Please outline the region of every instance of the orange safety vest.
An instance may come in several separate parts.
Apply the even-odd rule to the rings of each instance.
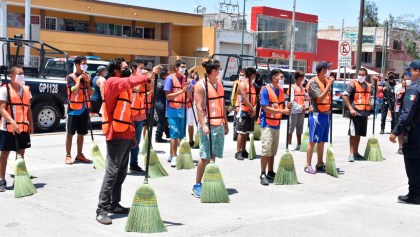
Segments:
[[[20,131],[27,132],[29,132],[29,128],[28,111],[30,104],[30,91],[28,86],[23,86],[23,92],[22,97],[14,90],[10,84],[9,85],[10,97],[10,101],[8,104],[7,108],[7,112],[11,115],[11,106],[13,106],[14,118],[14,119],[18,126]],[[11,124],[6,121],[6,127],[8,132],[13,132],[13,128]]]
[[[210,116],[209,118],[207,112],[206,115],[210,121],[210,125],[213,126],[219,126],[224,124],[225,123],[224,116],[225,111],[224,104],[224,90],[223,86],[220,81],[217,81],[217,91],[216,89],[209,81],[208,84],[208,105],[206,105],[206,110],[209,106],[210,112]]]
[[[364,89],[360,83],[357,80],[353,80],[355,86],[354,105],[357,110],[362,111],[360,110],[365,110],[370,111],[370,103],[371,91],[370,84],[366,82],[366,89]]]
[[[293,89],[294,93],[294,101],[299,105],[304,107],[305,105],[305,90],[303,86],[297,86],[296,84],[292,84]],[[286,93],[290,95],[290,87]]]
[[[140,114],[138,113],[144,114],[146,113],[145,109],[146,109],[145,97],[146,93],[147,90],[146,85],[140,85],[140,91],[138,92],[134,92],[133,90],[133,98],[131,104],[132,115],[134,116]]]
[[[130,90],[120,93],[116,106],[114,110],[112,124],[112,129],[116,132],[124,132],[128,130],[129,129],[133,132],[135,131],[132,120],[132,116],[131,103],[133,96],[132,92],[133,91]]]
[[[70,109],[75,110],[80,110],[82,109],[85,102],[87,102],[87,107],[90,108],[90,97],[85,94],[85,89],[87,89],[87,88],[84,83],[82,84],[81,82],[78,93],[74,93],[68,85],[68,77],[66,77],[66,85],[68,98],[69,104]],[[73,78],[73,81],[77,77],[75,73],[68,75]]]
[[[243,81],[240,83],[244,83],[246,87],[246,93],[248,97],[247,97],[249,100],[249,94],[251,98],[250,102],[253,107],[256,105],[256,90],[254,86],[255,85],[252,85],[251,92],[250,91],[249,85],[249,81]],[[241,100],[241,110],[245,112],[249,112],[250,110],[245,104],[244,102],[243,104]],[[243,101],[243,98],[242,99]]]
[[[103,101],[102,104],[102,130],[103,134],[107,134],[109,130],[109,125],[108,114],[106,108],[106,104],[105,102],[107,101]]]
[[[326,112],[330,110],[331,104],[331,93],[328,93],[324,100],[320,100],[319,98],[316,98],[316,105],[319,111],[322,112]],[[319,87],[322,93],[323,92],[325,91],[325,87],[324,83],[322,83],[318,77],[315,77],[314,79],[318,84]],[[324,81],[326,85],[328,82],[328,81],[325,77]]]
[[[275,109],[283,108],[284,106],[284,93],[280,87],[279,89],[279,93],[278,97],[272,87],[268,85],[264,87],[267,89],[267,90],[269,98],[269,107],[271,107]],[[271,126],[279,126],[282,115],[282,113],[266,113],[266,123]]]
[[[179,95],[172,100],[168,100],[169,104],[168,102],[169,107],[177,109],[181,108],[185,103],[185,93],[183,93]],[[185,78],[183,75],[182,83],[181,85],[178,79],[175,75],[176,74],[171,74],[172,80],[172,89],[171,93],[174,93],[179,91],[182,90],[182,89],[185,84]]]

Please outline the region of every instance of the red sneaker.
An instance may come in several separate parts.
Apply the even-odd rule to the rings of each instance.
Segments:
[[[91,163],[92,161],[86,158],[83,154],[78,154],[80,155],[77,155],[75,160],[83,163]]]

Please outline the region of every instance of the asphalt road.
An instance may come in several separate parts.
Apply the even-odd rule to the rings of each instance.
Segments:
[[[236,143],[232,141],[231,132],[225,139],[224,158],[217,160],[230,196],[230,203],[220,204],[203,204],[191,195],[191,188],[194,183],[196,170],[176,170],[167,163],[169,144],[154,144],[162,164],[169,173],[168,177],[149,180],[156,193],[160,212],[168,231],[157,236],[335,236],[419,236],[420,206],[406,205],[397,202],[397,195],[407,194],[407,183],[402,156],[395,153],[398,147],[388,141],[388,135],[377,135],[379,140],[385,161],[381,162],[360,161],[352,163],[347,162],[348,154],[348,120],[335,113],[334,117],[333,142],[337,165],[344,173],[337,179],[325,174],[310,175],[303,171],[306,154],[296,151],[292,152],[300,185],[280,186],[271,184],[267,187],[259,184],[260,159],[240,161],[234,159]],[[15,200],[11,188],[4,193],[0,193],[0,236],[135,236],[139,234],[124,232],[127,216],[113,215],[113,225],[105,226],[96,222],[95,213],[103,172],[84,164],[65,165],[65,131],[62,129],[56,132],[45,134],[36,134],[32,136],[32,148],[27,150],[27,168],[40,178],[32,180],[38,189],[38,193],[32,196]],[[130,207],[135,191],[143,181],[143,176],[129,174],[123,186],[122,205]],[[276,168],[285,146],[285,126],[281,127],[280,149],[275,161]],[[95,129],[95,140],[105,156],[106,146],[104,136],[100,135],[100,131]],[[90,143],[90,136],[86,136],[84,153],[89,157]],[[363,154],[368,138],[362,138],[359,152]],[[13,183],[9,167],[7,178],[9,186]],[[258,140],[256,144],[257,154],[260,154],[261,145]],[[192,150],[193,158],[198,159],[198,150]],[[369,135],[371,130],[372,118],[369,118]],[[375,128],[379,128],[380,121],[377,119]],[[75,155],[75,143],[72,154]],[[389,122],[387,128],[389,133]]]

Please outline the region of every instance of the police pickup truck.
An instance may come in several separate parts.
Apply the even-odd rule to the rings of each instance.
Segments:
[[[60,123],[60,120],[66,117],[67,100],[66,77],[70,71],[74,71],[74,59],[68,57],[67,53],[45,43],[39,41],[25,40],[13,38],[0,38],[4,55],[6,66],[23,64],[17,60],[23,57],[18,53],[23,51],[23,47],[27,46],[31,48],[31,54],[37,53],[39,56],[39,66],[35,66],[23,67],[25,78],[25,85],[29,86],[32,95],[31,104],[32,114],[33,112],[34,127],[36,132],[50,132],[56,130]],[[88,59],[88,73],[96,72],[96,68],[100,65],[107,65],[107,61],[95,61],[93,65],[89,65]]]

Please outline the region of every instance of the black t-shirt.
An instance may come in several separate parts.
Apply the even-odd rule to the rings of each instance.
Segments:
[[[166,103],[166,97],[164,89],[165,81],[165,80],[160,78],[157,80],[156,95],[156,103],[162,103],[164,106]]]

